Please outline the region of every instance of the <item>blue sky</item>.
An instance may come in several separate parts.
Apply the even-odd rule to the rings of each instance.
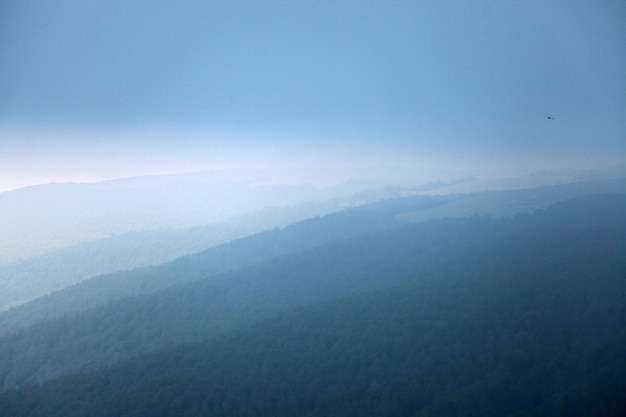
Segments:
[[[491,171],[506,175],[534,169],[608,165],[626,162],[626,1],[289,1],[32,1],[6,0],[0,6],[0,190],[49,181],[88,181],[125,176],[232,167],[309,165],[334,168],[348,165],[366,170],[369,166],[401,167],[433,178]]]

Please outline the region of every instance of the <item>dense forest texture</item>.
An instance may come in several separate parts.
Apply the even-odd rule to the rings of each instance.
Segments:
[[[340,241],[267,261],[241,270],[170,288],[151,294],[118,300],[98,308],[89,309],[78,315],[40,323],[0,339],[0,353],[10,359],[0,365],[3,385],[12,385],[38,381],[72,371],[97,367],[145,352],[160,349],[185,342],[200,340],[271,316],[286,309],[372,287],[390,285],[395,277],[386,282],[383,278],[397,269],[412,270],[428,250],[459,238],[456,226],[464,221],[434,222],[380,234],[373,234],[346,240],[342,237],[397,225],[386,213],[386,206],[375,210],[363,209],[349,215],[330,216],[320,221],[304,222],[282,231],[269,232],[202,255],[186,258],[158,269],[142,271],[141,282],[171,280],[185,281],[191,276],[197,279],[217,265],[260,254],[289,251],[326,241],[332,236]],[[478,223],[470,227],[468,233],[477,233]],[[99,282],[102,290],[106,292],[106,281]],[[69,296],[67,303],[80,301]],[[120,281],[131,276],[122,273]],[[420,200],[414,199],[413,208]]]
[[[236,274],[169,289],[149,297],[127,300],[95,315],[48,323],[34,332],[25,332],[1,339],[3,363],[11,363],[14,369],[1,371],[9,385],[18,384],[17,369],[43,355],[48,360],[32,367],[55,368],[54,345],[83,332],[111,336],[97,342],[134,344],[132,326],[151,318],[159,304],[163,312],[155,321],[176,323],[160,330],[166,340],[171,329],[189,321],[188,334],[178,333],[172,340],[195,342],[156,352],[94,372],[77,374],[0,393],[0,411],[11,416],[158,416],[213,415],[244,416],[302,415],[458,416],[587,415],[620,416],[626,407],[626,284],[626,196],[603,195],[564,202],[543,211],[506,220],[480,218],[434,221],[321,247],[251,267]],[[79,356],[87,344],[79,337],[62,346]],[[111,313],[135,306],[146,312],[114,319]],[[221,323],[226,331],[201,333]],[[229,307],[231,311],[212,322],[214,314]],[[205,317],[210,322],[194,321],[194,310]],[[102,353],[87,350],[93,361]],[[142,343],[158,342],[153,334]],[[35,345],[27,355],[19,351]]]

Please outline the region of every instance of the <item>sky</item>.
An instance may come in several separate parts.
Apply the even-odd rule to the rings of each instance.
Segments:
[[[278,168],[309,167],[328,170],[348,169],[356,176],[374,172],[411,175],[423,180],[450,179],[466,175],[515,175],[536,170],[626,164],[626,2],[618,0],[595,1],[418,1],[239,1],[5,0],[0,3],[0,192],[29,185],[51,182],[87,182],[127,176],[235,168]]]

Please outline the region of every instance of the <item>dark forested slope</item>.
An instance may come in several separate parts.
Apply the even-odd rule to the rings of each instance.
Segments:
[[[383,261],[388,268],[374,271],[369,279],[378,276],[378,283],[365,292],[288,311],[268,321],[240,329],[236,334],[143,357],[95,373],[76,375],[0,394],[0,410],[10,416],[173,416],[196,415],[261,416],[287,415],[296,416],[501,416],[588,415],[621,416],[626,406],[626,276],[626,198],[619,196],[600,196],[563,203],[537,214],[504,221],[477,219],[429,223],[433,230],[415,227],[369,239],[384,256],[373,261],[365,238],[324,253],[326,265],[336,267],[327,257],[334,252],[339,260],[353,253],[348,262],[369,264],[359,271],[368,270]],[[414,244],[416,234],[426,235],[432,249],[407,269],[394,267],[408,255],[397,252],[401,244]],[[299,288],[307,291],[337,281],[310,281]],[[436,239],[450,225],[458,237],[452,241]],[[256,298],[272,301],[262,290],[269,280],[259,286]],[[331,269],[320,268],[311,275],[332,274]],[[311,267],[299,257],[293,264]],[[421,253],[418,245],[412,245],[413,254]]]
[[[6,386],[38,381],[73,371],[97,367],[145,352],[164,348],[186,342],[201,340],[271,316],[290,308],[373,288],[390,285],[401,279],[409,279],[401,271],[412,271],[429,256],[429,252],[458,238],[460,233],[478,233],[480,220],[468,227],[458,228],[459,220],[440,224],[436,222],[393,232],[334,243],[269,261],[228,274],[173,287],[151,294],[121,299],[98,308],[88,310],[78,315],[40,323],[0,338],[0,355],[7,359],[0,364],[0,382]],[[180,274],[189,273],[189,268],[179,270]]]
[[[609,268],[614,264],[623,267],[626,234],[624,229],[626,206],[625,196],[609,195],[582,199],[557,205],[549,210],[509,220],[496,220],[481,218],[434,221],[389,232],[332,244],[268,262],[228,275],[172,288],[152,295],[123,299],[104,307],[88,311],[78,316],[40,324],[0,339],[0,376],[5,387],[43,380],[70,372],[95,368],[147,352],[208,338],[272,316],[282,311],[320,301],[336,299],[349,294],[429,279],[455,277],[459,279],[468,274],[488,274],[503,261],[514,274],[531,276],[548,271],[543,264],[554,263],[580,272],[585,268]],[[597,258],[587,262],[589,254],[596,254]]]

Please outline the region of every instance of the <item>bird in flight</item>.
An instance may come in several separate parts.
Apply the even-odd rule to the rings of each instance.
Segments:
[[[544,117],[545,119],[554,120],[554,117],[550,116],[546,116]]]

